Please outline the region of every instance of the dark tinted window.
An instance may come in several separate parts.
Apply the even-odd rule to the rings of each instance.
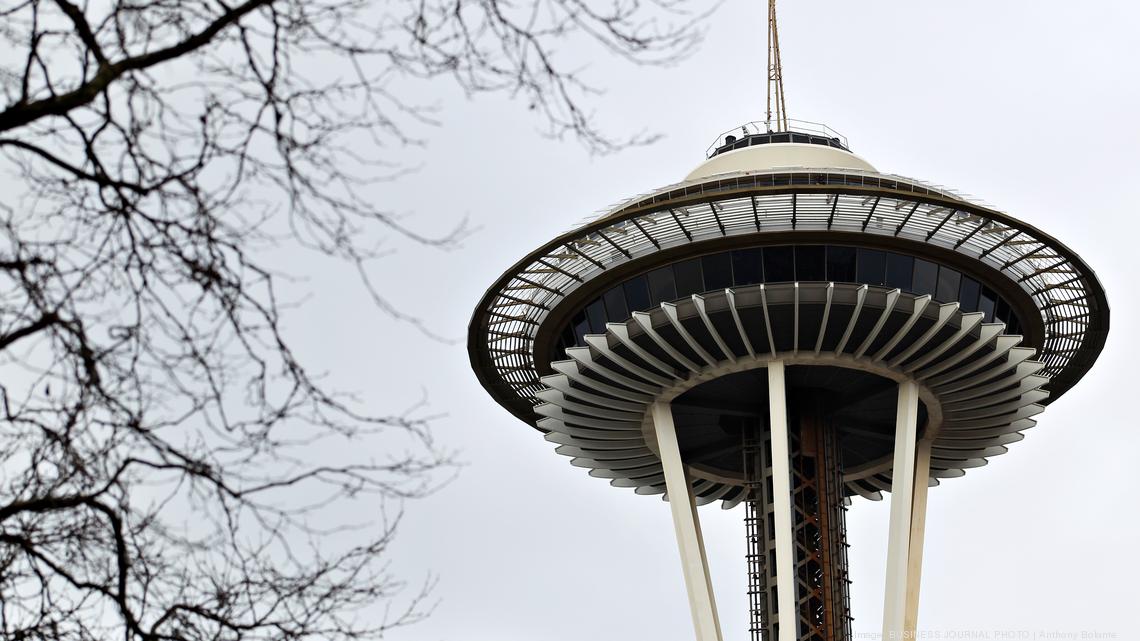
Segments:
[[[624,293],[623,288],[621,286],[610,289],[602,296],[605,302],[608,320],[615,322],[623,322],[630,318],[630,311],[627,306]]]
[[[584,336],[590,332],[589,324],[584,312],[579,312],[572,320],[573,331],[576,345],[584,345]]]
[[[938,284],[935,299],[942,302],[953,302],[958,300],[958,293],[961,274],[955,270],[942,266],[939,268]]]
[[[961,282],[959,298],[961,305],[960,309],[964,312],[973,312],[978,311],[980,290],[981,288],[980,283],[968,277],[963,277]]]
[[[731,259],[729,253],[721,253],[701,257],[701,263],[704,280],[704,291],[720,290],[731,287],[733,282],[732,275]]]
[[[1005,301],[999,298],[995,307],[995,321],[1003,322],[1008,324],[1010,316],[1010,310]]]
[[[762,261],[762,251],[758,249],[745,249],[731,252],[732,260],[733,284],[739,286],[764,282],[764,277]]]
[[[858,249],[857,281],[871,285],[882,285],[884,280],[886,257],[884,252],[873,250]]]
[[[685,297],[704,291],[703,281],[701,269],[701,264],[699,259],[693,259],[673,265],[676,287],[676,294],[678,298]]]
[[[825,268],[825,248],[821,246],[800,246],[795,248],[796,280],[806,282],[827,280]]]
[[[1005,333],[1009,334],[1013,334],[1017,335],[1021,333],[1021,329],[1020,324],[1016,316],[1011,313],[1008,323],[1007,328]]]
[[[993,322],[997,296],[989,288],[983,287],[981,292],[978,311],[985,313],[984,322]]]
[[[827,257],[827,271],[826,278],[831,281],[838,282],[854,282],[856,278],[856,249],[852,247],[831,246],[826,249]]]
[[[599,298],[586,307],[586,313],[591,329],[593,333],[603,333],[605,330],[605,326],[607,319],[604,302]]]
[[[645,276],[638,276],[626,282],[623,286],[629,311],[644,311],[650,308],[650,301],[647,281]]]
[[[1020,323],[1008,304],[990,289],[950,268],[922,259],[878,251],[839,246],[808,246],[797,247],[784,246],[738,250],[710,255],[684,261],[633,278],[609,290],[572,317],[557,341],[558,346],[584,345],[583,335],[604,332],[606,322],[625,322],[633,311],[645,311],[661,302],[689,296],[695,293],[724,289],[735,285],[747,285],[762,282],[818,281],[856,282],[900,288],[919,295],[930,294],[940,303],[959,301],[963,313],[982,311],[986,322],[1004,322],[1008,334],[1021,332]]]
[[[914,264],[912,287],[912,291],[919,295],[935,295],[937,288],[937,283],[938,265],[934,263],[920,259],[915,259]]]
[[[556,360],[564,359],[564,349],[574,345],[576,340],[572,327],[567,326],[560,336],[558,351],[556,355]]]
[[[905,291],[911,291],[914,262],[913,257],[890,253],[886,256],[886,273],[885,284],[889,287],[898,288]]]
[[[668,266],[653,271],[648,273],[648,279],[651,304],[655,306],[661,302],[666,301],[670,301],[676,298],[676,291],[672,268]]]
[[[769,247],[764,249],[764,277],[766,282],[786,282],[795,280],[793,247]]]

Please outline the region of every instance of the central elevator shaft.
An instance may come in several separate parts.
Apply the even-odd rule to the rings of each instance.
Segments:
[[[838,439],[820,399],[812,396],[789,398],[789,427],[793,556],[796,611],[793,615],[797,641],[849,641],[851,637],[848,567],[844,520],[845,512]],[[750,634],[753,641],[777,641],[781,624],[788,625],[788,617],[779,611],[776,566],[776,523],[774,505],[771,433],[766,425],[756,422],[744,431],[743,451],[745,475],[749,496],[745,503]]]

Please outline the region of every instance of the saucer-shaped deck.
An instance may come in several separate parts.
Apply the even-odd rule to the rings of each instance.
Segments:
[[[1070,249],[1034,227],[945,190],[902,177],[880,173],[842,147],[801,144],[769,144],[719,152],[683,182],[628,201],[535,250],[510,268],[483,296],[469,326],[468,347],[473,369],[488,392],[514,415],[543,432],[594,474],[645,493],[661,492],[662,484],[645,417],[646,402],[670,399],[714,378],[759,368],[775,353],[792,367],[837,367],[892,380],[907,376],[921,378],[928,429],[937,431],[933,465],[935,477],[955,476],[1001,452],[1033,423],[1030,417],[1071,388],[1093,364],[1102,349],[1109,326],[1108,300],[1091,269]],[[845,439],[854,452],[843,467],[848,493],[872,497],[890,485],[890,460],[860,438],[853,420]],[[694,461],[701,500],[740,500],[730,469]],[[779,166],[783,158],[803,166]],[[687,419],[694,430],[702,419]]]

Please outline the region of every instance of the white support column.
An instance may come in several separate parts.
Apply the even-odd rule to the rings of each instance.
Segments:
[[[899,385],[892,479],[886,577],[884,598],[883,641],[897,641],[904,639],[907,598],[908,578],[911,555],[911,539],[915,498],[918,394],[917,384],[907,380]]]
[[[721,631],[695,501],[686,471],[682,462],[670,405],[662,402],[655,402],[650,409],[663,468],[670,506],[675,528],[697,641],[721,641]]]
[[[931,440],[923,440],[917,444],[913,507],[910,534],[910,542],[908,564],[906,609],[904,619],[904,633],[909,634],[911,639],[916,639],[917,622],[921,577],[927,499],[930,477]]]
[[[785,365],[781,360],[768,363],[769,398],[771,441],[771,451],[773,470],[773,503],[776,537],[777,606],[778,610],[779,633],[777,641],[795,641],[798,635],[798,614],[793,551],[792,526],[790,454],[787,413],[785,375]]]

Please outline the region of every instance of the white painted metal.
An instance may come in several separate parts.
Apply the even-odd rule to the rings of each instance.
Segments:
[[[698,294],[692,294],[691,299],[701,318],[709,334],[714,340],[724,356],[731,362],[735,363],[737,358],[718,331],[709,316],[705,305],[705,301],[704,297]]]
[[[697,641],[721,641],[720,626],[694,496],[681,458],[670,404],[656,401],[651,408],[651,417],[653,421],[667,489]]]
[[[917,438],[918,386],[910,380],[900,383],[898,396],[893,471],[890,501],[891,505],[888,538],[887,565],[884,600],[884,611],[882,640],[887,641],[904,639],[908,578],[914,497]]]
[[[904,617],[904,633],[909,635],[909,639],[917,639],[916,633],[921,579],[921,572],[926,516],[927,499],[930,480],[931,440],[925,439],[918,443],[916,453],[916,463],[908,561],[906,605]]]
[[[730,288],[724,290],[725,297],[728,302],[730,311],[741,339],[749,356],[754,357],[756,356],[755,352],[747,333],[743,326],[735,301],[735,292]]]
[[[796,641],[798,628],[792,534],[791,502],[790,453],[786,401],[785,366],[782,361],[772,361],[767,364],[769,391],[769,404],[773,485],[773,504],[776,538],[777,606],[780,626],[778,641]]]
[[[875,171],[868,162],[852,153],[841,149],[816,145],[793,143],[770,143],[719,154],[701,164],[687,176],[685,180],[694,180],[724,173],[744,171],[759,171],[781,167],[830,168],[845,168]]]
[[[1028,360],[1033,350],[1008,346],[1018,338],[1000,335],[978,348],[974,358],[923,379],[920,375],[953,355],[945,348],[964,339],[974,344],[991,330],[977,313],[962,314],[956,304],[924,306],[922,320],[953,336],[946,342],[929,330],[894,347],[902,356],[871,349],[858,358],[845,348],[779,352],[773,357],[764,327],[746,328],[741,310],[775,308],[832,301],[831,324],[850,329],[859,317],[878,316],[886,304],[890,290],[838,284],[800,283],[798,298],[793,287],[781,285],[714,292],[659,308],[624,323],[608,323],[606,333],[587,337],[588,347],[568,349],[571,360],[551,363],[555,373],[542,379],[545,388],[536,392],[538,424],[559,452],[578,459],[584,468],[587,461],[599,461],[600,476],[642,494],[665,494],[664,476],[640,458],[657,447],[648,408],[655,401],[669,402],[692,387],[726,374],[765,367],[769,361],[782,361],[786,367],[822,365],[858,369],[899,382],[913,378],[919,371],[919,395],[930,416],[925,436],[932,439],[931,478],[954,478],[1000,454],[1036,423],[1030,418],[1041,411],[1042,363]],[[734,357],[703,366],[694,374],[663,350],[648,352],[666,327],[676,349],[692,349],[683,335],[679,337],[673,315],[711,355],[727,349]],[[877,501],[880,490],[889,491],[893,478],[893,456],[889,454],[845,473],[844,481],[851,492]],[[739,482],[702,466],[688,469],[694,480],[716,482],[694,487],[699,502],[718,494],[726,508],[738,503],[742,493],[722,490]],[[923,298],[902,294],[892,312],[900,328],[912,319]],[[730,349],[727,334],[719,340],[713,317],[727,313],[732,341],[745,341]],[[817,343],[827,324],[799,327],[801,337],[814,337]],[[868,330],[851,329],[848,348],[865,343]],[[750,331],[757,340],[758,355],[746,340]],[[932,360],[922,349],[944,352]],[[770,320],[781,318],[769,310]],[[907,355],[904,348],[922,356]],[[799,313],[800,324],[808,317]]]

